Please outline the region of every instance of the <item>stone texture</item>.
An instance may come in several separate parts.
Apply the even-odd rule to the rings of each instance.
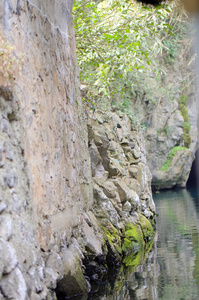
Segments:
[[[110,252],[104,234],[103,228],[118,231],[113,244],[119,245],[124,225],[127,221],[138,222],[137,213],[142,211],[142,204],[147,215],[155,213],[150,187],[150,180],[141,133],[133,132],[129,118],[123,114],[97,112],[86,119],[81,102],[78,74],[76,62],[74,33],[71,12],[73,0],[49,1],[34,0],[30,1],[4,0],[4,7],[0,6],[0,25],[16,48],[16,55],[23,54],[22,75],[16,77],[16,84],[9,89],[0,87],[0,253],[3,258],[0,263],[0,298],[32,300],[56,299],[55,293],[51,290],[57,287],[57,292],[69,296],[88,291],[90,287],[84,276],[84,268],[82,264],[85,255],[94,255],[96,259]],[[149,195],[141,199],[141,194]]]
[[[149,218],[153,216],[155,211],[155,206],[152,198],[150,184],[151,186],[151,175],[147,166],[143,139],[141,133],[137,134],[131,130],[131,124],[129,118],[123,114],[109,113],[103,113],[97,109],[96,113],[91,113],[88,124],[89,132],[89,145],[91,156],[91,163],[97,170],[97,164],[102,165],[101,170],[101,176],[99,168],[97,173],[93,171],[94,189],[94,211],[100,223],[105,224],[107,219],[117,228],[122,228],[127,220],[131,217],[134,212],[139,211],[146,215]],[[104,176],[104,169],[108,172],[107,177]],[[96,131],[98,139],[94,138]],[[96,155],[93,154],[95,148]],[[109,143],[107,139],[107,135],[109,138]]]
[[[26,299],[26,290],[27,290],[25,281],[21,272],[19,269],[20,268],[15,268],[11,273],[2,277],[0,285],[2,292],[5,297],[9,299],[24,300]]]

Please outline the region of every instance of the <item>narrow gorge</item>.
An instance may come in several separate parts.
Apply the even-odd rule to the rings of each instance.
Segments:
[[[198,146],[197,125],[197,106],[196,97],[191,86],[185,102],[180,95],[169,106],[160,99],[158,106],[145,102],[139,110],[143,110],[143,119],[148,125],[144,131],[137,127],[125,113],[120,111],[96,109],[91,110],[82,103],[79,75],[79,68],[77,64],[75,38],[72,14],[73,0],[5,0],[0,2],[0,56],[9,47],[13,46],[16,57],[22,64],[22,68],[14,78],[14,83],[8,86],[0,82],[0,267],[0,299],[30,300],[55,299],[89,293],[93,285],[100,281],[110,269],[122,264],[133,270],[146,259],[152,246],[155,233],[155,206],[152,196],[151,184],[156,189],[161,189],[186,186]],[[182,105],[186,106],[190,126],[188,148],[184,130],[185,118],[181,112]],[[172,149],[178,147],[166,170],[162,169]],[[140,105],[137,100],[134,105],[138,111]],[[157,120],[161,114],[161,123]]]

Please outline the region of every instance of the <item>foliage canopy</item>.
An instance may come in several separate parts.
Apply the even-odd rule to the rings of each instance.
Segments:
[[[11,87],[13,84],[16,78],[20,75],[21,71],[21,65],[22,55],[18,58],[14,53],[15,48],[14,48],[4,35],[0,32],[0,86],[7,87]]]
[[[115,1],[111,0],[97,1],[75,0],[73,9],[76,34],[77,56],[80,69],[80,77],[81,83],[86,85],[88,91],[87,95],[89,100],[92,105],[110,105],[126,112],[129,111],[129,104],[139,91],[139,84],[146,76],[151,77],[156,77],[166,72],[161,65],[159,59],[163,51],[169,51],[168,56],[175,56],[174,49],[168,46],[168,36],[173,36],[173,25],[176,25],[176,18],[172,17],[176,6],[175,2],[154,8],[144,7],[140,4],[132,0],[125,0]]]

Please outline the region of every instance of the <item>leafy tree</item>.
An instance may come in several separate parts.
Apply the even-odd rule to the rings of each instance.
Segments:
[[[15,49],[3,34],[3,33],[0,32],[0,87],[6,87],[10,88],[13,84],[16,78],[20,75],[21,71],[22,56],[21,54],[18,58],[15,54],[14,51]]]
[[[162,67],[158,58],[162,53],[164,49],[169,49],[165,43],[165,38],[173,34],[172,15],[177,3],[166,4],[157,8],[144,7],[140,4],[134,1],[126,0],[115,1],[111,0],[97,1],[75,0],[73,9],[76,34],[77,55],[80,68],[80,81],[88,87],[87,100],[96,105],[112,106],[128,112],[132,97],[136,97],[140,93],[139,85],[146,76],[151,77],[158,76],[158,74],[164,74],[165,70]]]

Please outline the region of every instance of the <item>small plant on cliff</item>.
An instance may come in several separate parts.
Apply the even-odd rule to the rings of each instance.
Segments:
[[[187,98],[189,98],[185,95],[182,95],[179,99],[179,110],[184,119],[183,134],[184,144],[186,148],[189,148],[191,143],[191,137],[189,133],[190,129],[191,129],[189,121],[188,111],[186,106],[187,104]]]
[[[0,32],[0,86],[7,87],[9,87],[8,88],[12,86],[16,78],[20,75],[21,71],[21,61],[20,61],[22,57],[18,58],[16,56],[14,52],[15,48],[10,44],[4,35]]]
[[[172,148],[169,153],[167,157],[167,159],[165,163],[161,168],[161,171],[165,171],[168,170],[171,165],[172,160],[174,156],[175,156],[178,151],[183,151],[188,149],[186,147],[176,146]]]

